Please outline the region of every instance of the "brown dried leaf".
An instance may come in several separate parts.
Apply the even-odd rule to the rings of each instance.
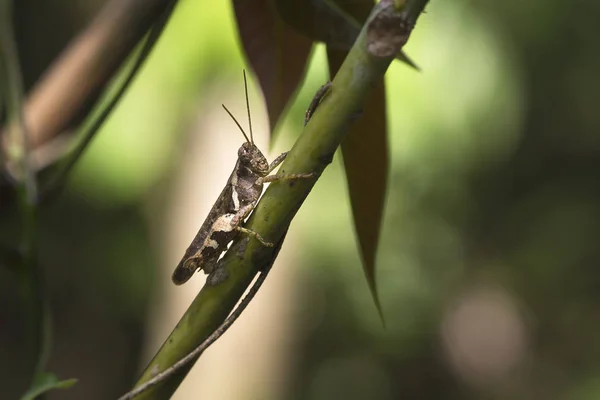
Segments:
[[[327,1],[321,0],[309,2],[298,0],[276,0],[275,2],[277,9],[283,20],[305,35],[315,40],[324,42],[333,48],[338,49],[349,49],[354,42],[359,33],[360,27],[359,23],[354,24],[350,21],[341,13],[329,5]]]
[[[309,2],[301,0],[275,0],[277,10],[285,22],[313,40],[326,43],[330,48],[338,50],[349,50],[358,36],[362,25],[367,19],[374,5],[373,0],[316,0]],[[396,55],[398,59],[418,70],[416,64],[401,51]]]
[[[233,4],[241,40],[247,56],[256,74],[265,97],[271,130],[275,127],[286,106],[304,77],[308,59],[312,48],[312,40],[298,33],[281,20],[271,0],[234,0]]]
[[[375,261],[387,188],[388,156],[385,87],[383,79],[373,90],[366,102],[361,116],[352,125],[341,146],[354,220],[355,228],[359,242],[364,272],[374,301],[381,318],[384,322],[383,314],[378,295],[375,276]],[[332,76],[336,73],[346,56],[348,52],[327,49],[330,72]]]

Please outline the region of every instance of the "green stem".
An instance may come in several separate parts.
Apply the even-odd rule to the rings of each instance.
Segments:
[[[343,139],[352,116],[360,111],[365,100],[373,88],[382,78],[394,57],[375,57],[367,51],[366,28],[371,20],[378,17],[384,8],[389,12],[393,4],[388,1],[382,1],[377,5],[332,83],[331,92],[321,103],[280,168],[280,172],[285,174],[316,172],[318,176],[331,161],[336,150]],[[272,262],[276,255],[271,248],[264,247],[257,241],[242,237],[235,241],[221,261],[217,271],[223,277],[217,283],[212,274],[178,324],[148,366],[137,383],[136,387],[151,379],[157,373],[163,371],[187,355],[216,329],[227,316],[248,286],[257,272]],[[245,227],[260,233],[269,242],[278,242],[283,236],[297,211],[315,183],[316,179],[307,179],[300,181],[270,184]],[[164,381],[140,395],[137,399],[169,399],[192,366],[187,366]],[[404,25],[413,26],[419,13],[413,10],[423,9],[416,6],[412,8],[409,3],[401,15],[409,23]],[[415,2],[426,4],[422,0]]]

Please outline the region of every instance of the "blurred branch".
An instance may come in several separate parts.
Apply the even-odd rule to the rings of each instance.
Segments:
[[[382,78],[394,57],[402,48],[427,0],[413,0],[416,4],[399,11],[391,0],[382,0],[375,7],[368,21],[332,83],[331,92],[321,103],[280,168],[280,173],[287,174],[313,172],[319,175],[332,160],[334,154],[344,137],[351,117],[361,110],[363,103],[373,88]],[[248,286],[257,272],[274,261],[277,252],[262,245],[258,241],[241,236],[232,245],[221,261],[218,269],[208,277],[207,282],[137,382],[137,388],[188,355],[212,333],[227,316]],[[279,242],[288,228],[291,221],[314,184],[314,179],[283,183],[271,183],[245,226],[259,233],[269,242]],[[175,373],[168,379],[136,397],[140,399],[167,399],[172,395],[191,367],[188,365]],[[392,51],[392,55],[382,55]]]
[[[36,196],[36,187],[35,176],[30,170],[28,160],[29,147],[27,126],[24,122],[22,106],[23,102],[23,94],[22,79],[17,50],[12,23],[12,5],[10,0],[2,0],[0,4],[0,58],[3,82],[2,90],[7,112],[7,119],[9,127],[6,132],[0,132],[1,136],[7,145],[4,149],[5,167],[17,184],[23,191],[21,194],[27,197],[27,202],[33,202]]]
[[[24,118],[29,131],[29,141],[32,148],[36,148],[78,123],[118,68],[152,26],[171,5],[173,0],[112,0],[103,9],[88,28],[75,39],[53,64],[28,96],[24,109]]]
[[[36,366],[36,372],[43,367],[47,353],[46,338],[47,319],[40,273],[36,258],[37,186],[35,175],[30,166],[28,155],[29,151],[28,134],[23,116],[23,90],[21,74],[12,21],[12,4],[10,0],[2,0],[0,4],[0,65],[2,74],[0,81],[5,82],[3,89],[7,112],[9,129],[5,133],[7,137],[2,137],[7,145],[5,149],[6,163],[5,167],[15,181],[18,196],[22,227],[21,250],[22,257],[15,270],[18,278],[22,300],[24,305],[28,323],[28,333],[31,347]]]
[[[67,182],[67,176],[83,154],[95,135],[127,90],[131,84],[161,35],[169,19],[176,4],[177,0],[173,0],[169,5],[158,21],[154,24],[137,56],[136,54],[134,64],[128,72],[124,81],[115,83],[119,86],[116,93],[108,93],[107,95],[110,99],[106,105],[101,101],[98,102],[102,109],[98,116],[92,114],[93,121],[90,125],[84,124],[85,131],[81,134],[82,137],[73,150],[65,158],[60,164],[55,174],[44,187],[40,196],[40,201],[45,201],[57,195]]]

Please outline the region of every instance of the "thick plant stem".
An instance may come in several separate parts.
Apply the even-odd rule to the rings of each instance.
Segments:
[[[408,0],[405,8],[398,10],[390,0],[382,0],[374,9],[351,51],[332,82],[331,91],[322,101],[302,134],[289,153],[279,172],[289,174],[315,172],[317,177],[332,160],[334,154],[343,139],[352,117],[360,111],[367,96],[382,77],[395,56],[407,39],[413,26],[428,1],[418,0],[409,8]],[[276,253],[273,249],[261,245],[257,240],[242,237],[235,241],[221,261],[218,269],[214,272],[166,341],[145,370],[136,385],[140,385],[186,356],[215,330],[227,316],[259,270],[273,262]],[[268,188],[245,227],[260,233],[268,242],[278,242],[287,230],[295,214],[315,183],[317,178],[298,181],[274,183]],[[169,399],[189,370],[191,365],[135,398],[140,399]],[[377,49],[391,49],[397,52],[388,56],[374,55],[373,46]],[[382,42],[373,44],[373,37]]]

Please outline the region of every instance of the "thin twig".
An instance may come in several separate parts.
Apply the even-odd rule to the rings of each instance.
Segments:
[[[198,357],[211,345],[223,335],[238,318],[252,300],[264,282],[272,266],[270,265],[261,272],[253,285],[249,290],[247,294],[241,301],[239,305],[225,321],[203,342],[186,356],[165,370],[131,391],[120,397],[118,400],[130,400],[154,386],[167,379],[189,363]],[[283,242],[281,240],[279,247]]]
[[[151,29],[134,63],[123,82],[117,91],[93,122],[82,135],[83,137],[73,150],[66,158],[55,174],[44,187],[40,196],[41,201],[47,201],[51,198],[53,198],[59,193],[66,183],[68,175],[75,165],[79,160],[95,136],[96,133],[101,127],[127,90],[148,57],[162,33],[178,0],[173,0],[168,8]],[[102,101],[97,102],[102,106]]]

